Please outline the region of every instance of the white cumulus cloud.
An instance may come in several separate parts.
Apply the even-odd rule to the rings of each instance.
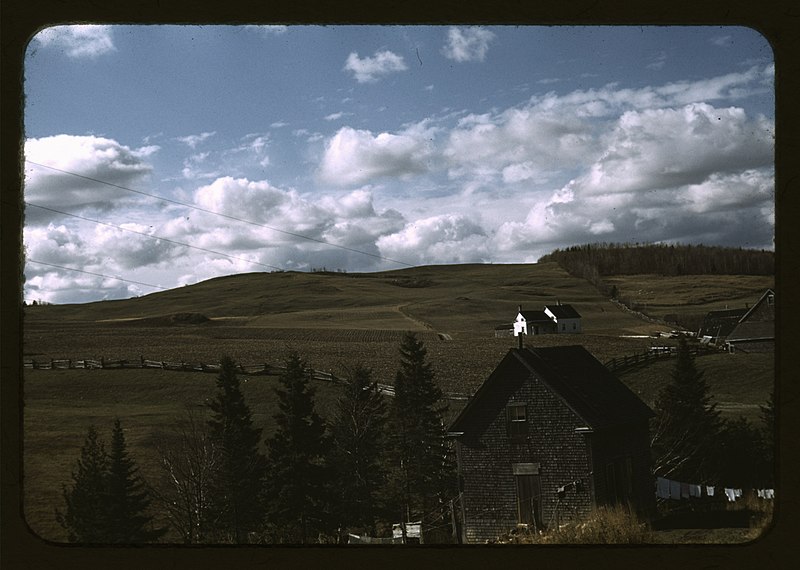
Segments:
[[[106,25],[65,25],[47,28],[41,31],[34,37],[34,41],[44,47],[64,50],[68,56],[75,59],[82,58],[95,58],[107,53],[115,51],[113,40],[112,26]]]
[[[369,83],[378,81],[378,79],[389,74],[406,70],[407,66],[403,57],[387,50],[376,52],[373,57],[360,58],[356,52],[351,52],[348,57],[343,70],[352,72],[356,80],[360,83]]]
[[[480,61],[484,61],[489,45],[495,37],[494,33],[484,28],[474,26],[465,28],[451,27],[448,31],[446,44],[442,49],[442,53],[449,59],[459,62]]]

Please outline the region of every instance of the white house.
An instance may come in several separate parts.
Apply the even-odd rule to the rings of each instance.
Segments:
[[[556,325],[556,331],[560,334],[577,334],[581,332],[581,315],[570,305],[563,305],[559,303],[556,305],[548,305],[544,308],[544,312]]]
[[[554,321],[543,311],[524,311],[519,307],[517,316],[513,324],[514,328],[514,336],[518,336],[521,334],[529,335],[546,334],[556,333]]]
[[[571,305],[559,303],[558,304],[545,306],[544,313],[555,323],[557,330],[556,332],[560,334],[574,334],[581,333],[581,316]]]

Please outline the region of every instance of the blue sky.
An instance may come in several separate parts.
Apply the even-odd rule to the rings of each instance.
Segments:
[[[374,271],[424,264],[533,262],[555,248],[596,241],[701,243],[772,249],[774,232],[774,67],[770,44],[752,29],[733,27],[169,26],[61,26],[42,31],[29,43],[25,70],[26,268],[25,299],[64,303],[131,297],[228,274],[272,269]]]

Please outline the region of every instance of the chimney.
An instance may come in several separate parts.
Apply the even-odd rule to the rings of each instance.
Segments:
[[[518,305],[518,313],[521,313],[522,311],[522,306],[520,305]]]

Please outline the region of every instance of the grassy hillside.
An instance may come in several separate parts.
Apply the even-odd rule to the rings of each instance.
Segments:
[[[559,301],[573,305],[583,316],[584,334],[534,336],[525,340],[530,346],[583,345],[601,361],[644,351],[655,341],[646,335],[672,327],[646,321],[612,303],[585,280],[568,275],[557,263],[518,265],[468,265],[425,267],[371,274],[254,273],[219,278],[134,299],[74,305],[25,307],[23,357],[44,360],[66,358],[146,359],[213,363],[224,353],[245,364],[280,363],[295,350],[314,368],[340,374],[356,361],[373,368],[376,380],[392,384],[398,363],[398,348],[403,331],[414,330],[425,343],[439,383],[444,392],[473,393],[517,340],[513,338],[494,338],[494,326],[513,321],[518,305],[534,310]],[[131,449],[147,478],[158,476],[154,449],[187,408],[204,413],[203,402],[214,394],[214,375],[151,370],[26,370],[24,375],[25,513],[31,527],[45,537],[58,540],[63,536],[53,517],[53,509],[61,504],[60,487],[68,482],[88,425],[94,423],[107,438],[114,418],[121,417]],[[700,311],[757,300],[772,278],[749,276],[693,276],[689,279],[631,275],[612,278],[621,290],[635,290],[665,313],[687,306]],[[697,364],[704,369],[723,413],[758,418],[757,406],[767,400],[773,377],[772,355],[737,354],[701,357]],[[269,434],[276,409],[272,377],[250,377],[243,387],[257,424]],[[625,373],[621,378],[649,403],[669,376],[671,361],[661,361],[649,367]],[[322,412],[336,399],[336,386],[315,382]],[[450,414],[456,414],[463,401],[452,401]]]

